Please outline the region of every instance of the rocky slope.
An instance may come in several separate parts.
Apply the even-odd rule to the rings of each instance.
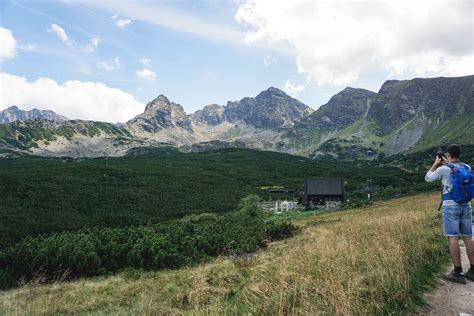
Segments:
[[[362,117],[369,107],[371,99],[377,94],[373,92],[363,89],[357,89],[348,87],[343,90],[334,96],[325,104],[321,106],[318,110],[304,118],[297,126],[297,128],[310,128],[333,129],[340,129],[348,126],[352,124]]]
[[[195,142],[191,120],[189,116],[185,112],[182,106],[176,103],[169,101],[164,95],[160,95],[156,98],[147,104],[144,113],[143,113],[128,121],[123,127],[132,134],[136,138],[147,140],[152,139],[171,143],[178,146],[186,144],[189,145]]]
[[[474,138],[474,76],[451,78],[433,78],[406,80],[390,80],[384,83],[377,94],[366,90],[347,88],[332,98],[327,104],[320,107],[316,112],[302,120],[293,130],[289,131],[288,136],[294,140],[289,143],[296,147],[296,151],[309,155],[334,157],[351,159],[395,154],[404,151],[418,151],[452,142],[473,144]]]
[[[0,123],[8,123],[16,121],[39,120],[48,120],[52,121],[61,122],[68,120],[66,117],[59,115],[52,111],[48,110],[40,110],[36,109],[36,108],[32,110],[26,111],[20,109],[16,106],[12,106],[0,112]]]
[[[216,104],[208,105],[193,113],[187,115],[181,105],[169,101],[166,97],[161,95],[147,105],[144,113],[139,115],[126,123],[125,128],[134,136],[143,139],[154,139],[174,144],[183,148],[219,148],[231,146],[235,144],[265,149],[277,149],[279,138],[289,128],[314,111],[309,107],[301,102],[289,96],[279,89],[271,87],[255,97],[246,97],[239,101],[229,101],[226,106]]]
[[[286,152],[313,157],[335,157],[341,159],[373,158],[383,155],[390,155],[405,151],[417,151],[451,142],[474,144],[474,76],[452,78],[434,78],[397,81],[391,80],[384,83],[378,93],[363,89],[347,88],[338,93],[316,111],[278,89],[272,87],[253,97],[247,97],[237,101],[230,101],[225,105],[211,104],[191,114],[186,114],[182,106],[168,100],[163,94],[147,104],[144,112],[124,124],[116,125],[107,123],[84,121],[53,122],[49,121],[35,121],[0,124],[0,150],[15,150],[44,155],[98,156],[119,155],[125,154],[133,147],[172,145],[186,151],[201,151],[215,148],[246,147]]]
[[[229,122],[234,122],[241,121],[256,128],[263,129],[270,129],[277,130],[291,127],[297,122],[313,112],[311,108],[299,101],[289,96],[281,90],[273,87],[271,87],[252,98],[248,97],[236,102],[228,102],[223,113]]]

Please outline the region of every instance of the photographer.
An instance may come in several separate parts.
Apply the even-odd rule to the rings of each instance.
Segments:
[[[466,199],[460,199],[456,193],[458,184],[456,178],[453,189],[453,177],[462,171],[462,175],[467,175],[472,178],[471,167],[460,162],[461,150],[460,145],[455,144],[448,146],[446,154],[438,153],[435,162],[425,176],[425,181],[430,182],[441,180],[443,187],[443,199],[442,203],[443,209],[443,231],[448,240],[450,252],[454,266],[454,270],[450,273],[443,276],[446,280],[462,284],[466,284],[466,279],[474,282],[474,240],[472,240],[472,212],[470,200],[473,197],[466,194]],[[462,270],[460,249],[458,241],[461,236],[466,246],[467,253],[470,263],[470,269],[464,275]]]

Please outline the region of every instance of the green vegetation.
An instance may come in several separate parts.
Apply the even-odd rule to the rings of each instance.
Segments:
[[[433,162],[438,151],[442,151],[444,152],[450,143],[446,143],[441,146],[428,149],[414,153],[402,153],[389,157],[380,160],[380,162],[386,164],[406,170],[412,170],[415,172],[421,173],[427,169]],[[462,144],[461,146],[462,150],[461,161],[474,166],[474,145]]]
[[[35,277],[46,281],[114,273],[125,268],[131,268],[149,270],[158,270],[168,268],[176,268],[208,261],[209,258],[224,254],[236,255],[253,252],[263,244],[264,239],[277,240],[293,236],[296,230],[294,225],[283,222],[266,227],[263,221],[263,215],[258,208],[258,196],[248,196],[242,200],[237,211],[225,215],[203,214],[153,225],[121,228],[86,228],[76,232],[66,232],[25,238],[20,242],[0,252],[0,288],[12,287],[20,280],[29,280]]]
[[[318,149],[318,157],[324,157],[328,159],[334,158],[339,161],[344,160],[354,161],[355,160],[362,160],[367,159],[367,152],[372,151],[374,159],[377,154],[379,147],[380,142],[373,141],[372,144],[368,144],[365,139],[354,135],[347,139],[345,138],[333,138],[323,143]]]
[[[29,148],[38,146],[36,142],[40,140],[47,142],[55,141],[59,137],[63,137],[70,141],[76,134],[80,134],[91,137],[97,136],[103,133],[120,137],[132,137],[130,133],[126,130],[109,123],[102,122],[86,121],[81,122],[77,121],[70,121],[59,124],[45,121],[28,121],[24,122],[15,122],[7,124],[0,124],[0,141],[3,141],[18,149],[26,150]]]
[[[423,183],[423,170],[415,173],[403,171],[397,167],[388,167],[375,162],[357,162],[317,161],[292,155],[243,149],[226,149],[202,153],[185,154],[170,148],[148,150],[148,154],[105,159],[73,160],[31,157],[23,157],[12,159],[0,159],[0,198],[2,202],[0,210],[0,249],[18,242],[26,236],[76,230],[86,227],[120,227],[153,224],[191,214],[206,213],[220,213],[233,211],[241,198],[253,193],[267,199],[268,193],[260,187],[277,185],[297,189],[301,187],[304,178],[314,176],[340,176],[345,178],[351,203],[366,199],[366,195],[357,191],[363,183],[370,179],[381,188],[395,184],[400,193],[407,194],[434,188]]]
[[[466,144],[472,143],[474,138],[474,115],[470,114],[465,114],[452,118],[449,120],[443,119],[436,117],[432,117],[431,120],[433,126],[432,130],[423,134],[423,136],[412,151],[416,151],[425,150],[438,145],[439,144],[447,144],[455,142]]]
[[[259,251],[248,257],[220,257],[204,265],[153,272],[129,270],[111,277],[87,279],[44,285],[30,284],[0,294],[0,314],[97,314],[157,315],[164,314],[211,314],[292,315],[296,314],[349,315],[402,315],[416,313],[416,306],[423,302],[422,293],[436,284],[436,273],[443,270],[448,256],[447,246],[442,235],[440,214],[436,212],[438,194],[427,194],[381,202],[366,208],[309,216],[294,223],[302,228],[302,232],[291,239],[270,243],[265,251]]]

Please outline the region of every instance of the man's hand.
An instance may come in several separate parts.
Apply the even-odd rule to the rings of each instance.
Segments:
[[[433,164],[430,169],[431,172],[433,172],[437,169],[438,165],[442,163],[443,162],[445,162],[445,158],[444,157],[440,158],[437,155]]]

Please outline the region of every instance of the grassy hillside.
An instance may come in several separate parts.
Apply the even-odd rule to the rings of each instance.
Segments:
[[[423,135],[419,142],[410,151],[412,152],[424,150],[442,144],[447,144],[455,142],[463,144],[469,144],[473,142],[474,138],[474,123],[473,125],[474,115],[470,114],[463,114],[463,115],[454,117],[446,122],[439,118],[432,118],[433,122],[432,125],[435,125],[436,121],[439,121],[439,124],[429,131],[423,134]]]
[[[112,277],[92,279],[38,286],[32,284],[0,294],[0,313],[13,314],[61,314],[84,313],[97,315],[102,314],[134,314],[138,315],[171,314],[243,313],[260,314],[356,314],[365,315],[370,314],[407,313],[417,304],[421,302],[421,292],[434,284],[433,274],[446,262],[447,251],[441,231],[440,215],[437,211],[438,194],[427,194],[377,203],[369,208],[311,216],[296,221],[303,229],[300,234],[289,240],[271,243],[268,249],[243,257],[222,257],[202,266],[170,271],[150,272],[129,271]]]
[[[397,167],[387,167],[377,163],[361,162],[317,161],[281,153],[239,149],[229,149],[210,152],[186,154],[170,148],[154,149],[148,154],[105,159],[74,160],[32,157],[23,157],[12,159],[0,159],[0,248],[16,243],[26,236],[79,229],[85,227],[118,227],[154,223],[181,217],[188,214],[228,212],[234,210],[241,198],[252,193],[267,198],[267,191],[260,188],[277,185],[297,189],[302,186],[304,178],[312,176],[343,176],[347,182],[347,189],[352,202],[365,198],[365,194],[356,192],[359,187],[369,179],[381,187],[396,187],[401,192],[414,192],[428,187],[423,183],[423,172],[406,172]]]
[[[343,129],[335,131],[326,131],[326,133],[319,131],[318,138],[313,138],[310,133],[301,138],[306,140],[305,146],[309,149],[303,153],[312,156],[313,154],[317,157],[335,158],[342,160],[366,159],[368,150],[373,151],[378,158],[382,158],[390,154],[390,144],[394,142],[404,142],[401,140],[408,137],[412,133],[416,134],[416,129],[423,127],[423,132],[420,139],[414,144],[406,147],[402,153],[407,154],[417,154],[435,147],[442,146],[452,143],[459,143],[472,145],[474,137],[474,126],[472,123],[474,119],[474,115],[465,112],[465,114],[452,117],[448,119],[434,115],[420,121],[421,118],[415,118],[408,122],[400,129],[395,129],[385,133],[381,133],[381,127],[374,121],[367,121],[363,119],[356,121],[351,125]],[[321,134],[327,139],[317,146],[321,139]]]
[[[17,121],[7,124],[0,124],[0,141],[15,148],[26,150],[32,147],[38,147],[37,141],[43,141],[48,142],[56,140],[59,137],[63,137],[68,140],[72,139],[74,135],[80,135],[92,137],[100,135],[102,133],[120,138],[128,137],[132,137],[129,132],[110,123],[90,121],[81,121],[77,120],[67,121],[59,123],[55,122],[30,120],[22,122]]]

